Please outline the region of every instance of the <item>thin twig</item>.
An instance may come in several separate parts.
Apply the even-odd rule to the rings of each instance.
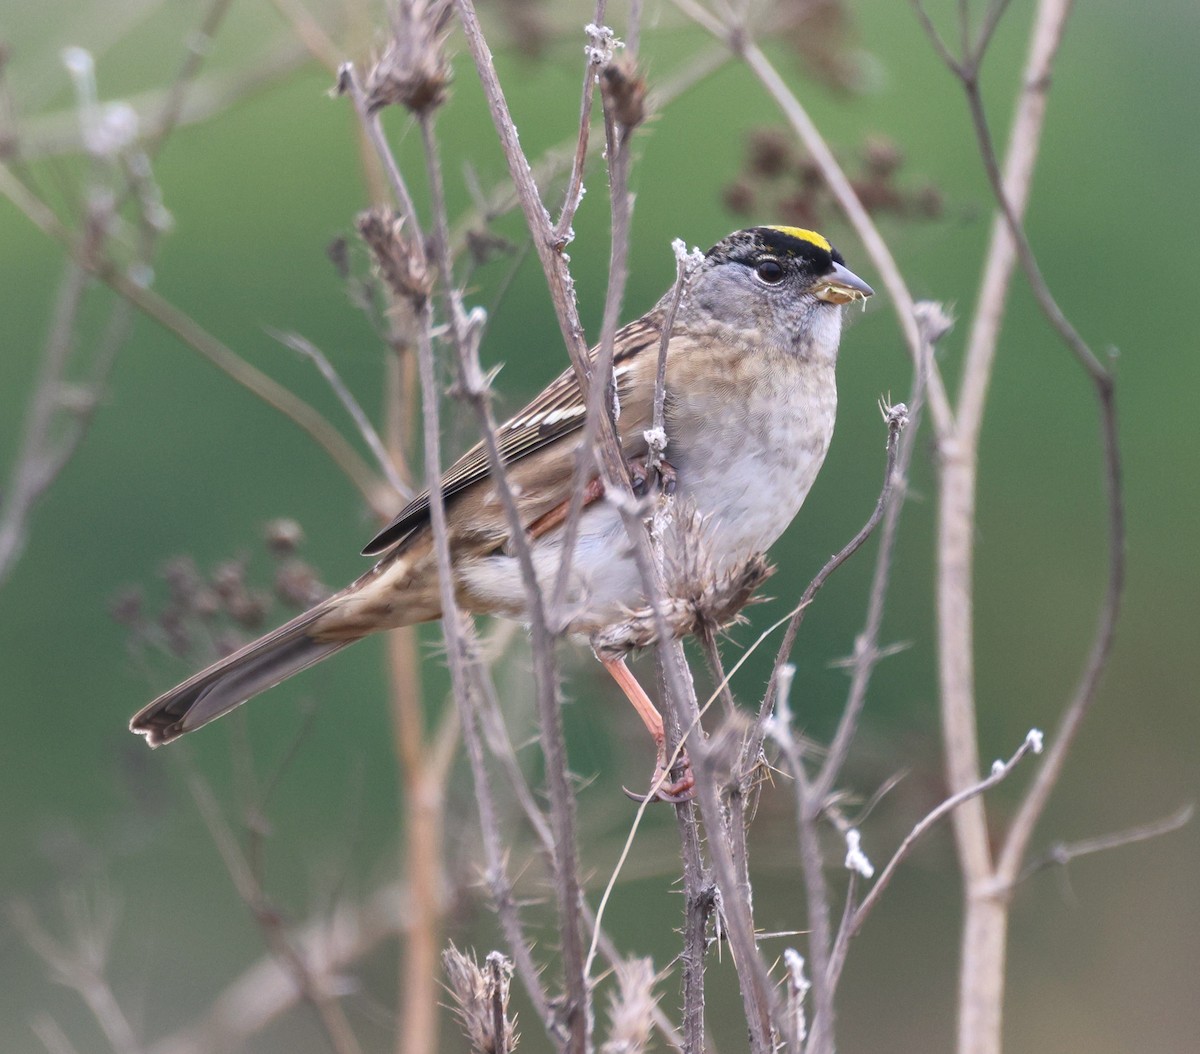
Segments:
[[[839,933],[830,967],[831,980],[835,982],[840,975],[849,941],[860,932],[862,927],[901,865],[921,838],[940,821],[964,803],[984,793],[1007,778],[1019,763],[1030,753],[1042,753],[1042,733],[1032,729],[1009,760],[995,762],[989,775],[971,786],[951,795],[923,817],[906,836],[883,869],[867,894]]]
[[[110,259],[88,257],[52,211],[17,179],[6,165],[0,163],[0,192],[43,232],[65,248],[70,257],[152,319],[256,396],[289,419],[309,435],[330,457],[373,509],[384,516],[378,479],[355,450],[313,407],[239,356],[178,307],[137,281]]]
[[[855,639],[851,667],[851,678],[846,700],[838,725],[819,771],[813,780],[813,792],[820,801],[828,799],[848,755],[865,703],[873,671],[886,652],[878,646],[889,585],[900,517],[908,491],[908,478],[925,399],[925,372],[917,368],[909,400],[909,420],[904,437],[898,447],[896,464],[892,476],[894,495],[886,504],[863,630]],[[940,305],[930,302],[917,304],[918,322],[926,348],[918,360],[922,363],[931,361],[933,348],[952,326],[952,321]]]
[[[238,894],[259,926],[266,944],[290,973],[304,1000],[312,1006],[335,1054],[359,1054],[360,1048],[338,1001],[331,993],[327,976],[320,975],[310,967],[302,951],[287,934],[279,912],[274,908],[224,820],[210,787],[197,773],[191,773],[188,782],[193,798]]]
[[[1045,853],[1028,863],[1018,877],[1017,882],[1022,882],[1038,871],[1053,866],[1065,866],[1077,858],[1126,846],[1159,837],[1180,829],[1192,821],[1195,809],[1193,805],[1189,803],[1165,817],[1108,834],[1072,842],[1059,842],[1050,847]]]
[[[583,970],[582,940],[578,920],[582,894],[578,877],[574,796],[570,784],[561,716],[553,638],[547,623],[544,602],[524,524],[506,471],[487,397],[486,383],[477,358],[477,333],[470,332],[451,272],[449,229],[444,199],[439,155],[430,112],[419,114],[433,204],[433,242],[447,307],[449,327],[458,356],[459,387],[476,412],[490,464],[492,479],[507,517],[514,552],[519,562],[528,604],[538,712],[555,840],[555,886],[558,902],[560,941],[567,1001],[563,1017],[574,1050],[584,1051],[590,1028],[589,996]]]
[[[352,419],[362,438],[375,457],[379,468],[398,495],[406,502],[413,497],[412,489],[401,478],[378,433],[355,396],[350,391],[328,358],[321,350],[301,335],[268,329],[268,333],[285,346],[311,360]]]
[[[143,1048],[105,976],[111,925],[111,919],[82,917],[85,907],[78,903],[73,914],[77,915],[73,947],[61,943],[48,933],[28,904],[18,902],[9,906],[9,919],[28,945],[44,962],[55,980],[73,990],[82,998],[115,1054],[141,1054]],[[56,1035],[53,1029],[47,1035]]]

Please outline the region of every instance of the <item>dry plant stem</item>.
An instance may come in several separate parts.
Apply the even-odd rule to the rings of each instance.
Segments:
[[[230,981],[199,1019],[151,1045],[149,1054],[210,1054],[217,1051],[237,1050],[281,1017],[303,997],[288,967],[272,954],[267,954]],[[407,892],[397,881],[381,886],[359,904],[341,900],[326,913],[315,917],[292,929],[291,939],[302,959],[309,964],[316,986],[333,987],[347,968],[367,957],[386,939],[405,935],[411,925]]]
[[[253,916],[269,949],[288,970],[303,999],[312,1006],[335,1054],[359,1054],[360,1048],[338,1001],[330,995],[322,978],[312,971],[303,955],[286,932],[279,914],[271,904],[239,847],[236,839],[225,823],[208,783],[193,773],[188,782],[194,799],[238,894]]]
[[[185,60],[169,90],[160,115],[145,147],[146,153],[153,158],[179,122],[189,89],[207,58],[220,25],[232,4],[232,0],[213,0],[198,28],[185,37],[184,44],[187,49]]]
[[[689,59],[684,69],[668,80],[658,82],[648,96],[650,111],[658,115],[670,104],[727,63],[730,58],[728,50],[717,44],[707,52]],[[511,180],[505,180],[486,194],[480,194],[476,206],[457,221],[453,230],[452,245],[457,256],[466,242],[467,232],[506,213],[518,203]],[[573,138],[550,148],[533,165],[534,183],[544,185],[564,171],[569,170],[578,138]],[[589,135],[596,131],[589,128]]]
[[[480,27],[472,0],[455,0],[455,7],[484,92],[522,211],[547,282],[565,345],[582,388],[586,391],[592,372],[587,356],[588,346],[578,314],[573,285],[566,262],[555,239],[551,221],[538,191],[529,163],[523,152],[495,68],[490,49]],[[610,421],[604,420],[600,435],[600,471],[607,488],[620,481],[628,490],[628,475],[618,441]]]
[[[867,612],[862,632],[855,638],[850,685],[838,725],[819,770],[813,780],[813,792],[818,801],[827,801],[846,760],[862,713],[873,673],[882,656],[879,644],[883,615],[891,579],[891,571],[900,518],[907,494],[909,473],[920,425],[925,396],[925,372],[918,367],[915,373],[905,434],[898,442],[895,464],[889,478],[893,496],[885,502],[879,545],[869,595]],[[929,333],[922,332],[923,350],[919,362],[932,361],[933,348]]]
[[[775,691],[773,739],[779,747],[793,782],[798,843],[809,927],[808,945],[813,997],[813,1023],[805,1048],[805,1054],[828,1054],[833,1048],[835,1026],[832,976],[829,967],[832,950],[832,933],[830,919],[830,898],[824,870],[825,864],[818,825],[824,802],[815,797],[804,763],[800,747],[793,734],[790,698],[795,668],[789,665],[777,667],[773,680]]]
[[[709,922],[716,905],[716,890],[704,859],[697,804],[691,801],[676,806],[676,821],[680,840],[684,905],[683,940],[680,956],[682,1007],[681,1029],[685,1054],[704,1054],[706,1033],[705,1022],[705,960]],[[660,661],[658,682],[661,697],[667,698],[671,693],[667,677]],[[676,724],[676,707],[669,707],[666,714],[668,727]],[[680,729],[671,727],[670,739],[677,744],[680,738]]]
[[[363,441],[375,457],[381,472],[398,495],[405,501],[411,500],[414,494],[401,477],[396,466],[397,462],[387,451],[382,440],[359,402],[343,381],[328,357],[317,347],[299,334],[267,330],[275,339],[312,362],[351,418]]]
[[[584,426],[576,457],[574,483],[564,531],[563,556],[554,587],[553,604],[557,621],[566,601],[586,482],[595,470],[595,442],[604,422],[615,436],[615,421],[612,417],[615,394],[613,386],[612,366],[615,349],[614,344],[628,272],[627,262],[631,213],[631,203],[627,188],[629,159],[627,139],[616,129],[606,101],[604,123],[606,140],[612,224],[609,268],[598,353],[591,369]],[[602,18],[603,4],[597,8],[597,18]]]
[[[848,913],[839,932],[830,967],[830,984],[835,987],[842,971],[849,943],[859,932],[893,878],[897,870],[921,838],[939,822],[967,801],[977,797],[1004,780],[1029,753],[1036,751],[1034,737],[1027,737],[1012,756],[983,779],[944,800],[918,822],[904,839],[875,880],[869,892],[858,906]]]
[[[433,740],[439,749],[431,759],[424,726],[417,629],[407,626],[387,633],[387,665],[395,746],[404,784],[403,806],[406,816],[404,864],[409,894],[413,905],[413,918],[407,934],[402,967],[398,975],[397,1006],[400,1012],[396,1041],[397,1051],[435,1050],[439,1024],[437,983],[443,909],[440,896],[444,853],[442,837],[447,783],[457,732],[456,709],[447,708]],[[390,380],[386,393],[389,460],[393,465],[407,462],[407,435],[417,393],[412,370],[389,369]],[[400,340],[391,341],[393,349],[400,348]]]
[[[596,81],[596,72],[589,52],[586,58],[581,93],[580,122],[572,164],[562,208],[554,233],[558,244],[565,246],[568,242],[574,216],[582,200],[584,173],[591,127],[591,113]],[[604,24],[606,0],[597,0],[593,22],[597,27]]]
[[[551,821],[555,843],[554,869],[566,1003],[564,1014],[568,1050],[583,1053],[590,1041],[590,999],[584,975],[582,937],[579,921],[582,894],[578,874],[574,794],[570,784],[558,692],[554,645],[525,529],[505,470],[487,397],[486,383],[476,355],[477,337],[469,331],[453,280],[448,227],[437,143],[431,113],[418,114],[426,156],[434,218],[433,243],[446,301],[449,325],[458,358],[459,388],[476,412],[487,451],[492,477],[508,520],[527,595],[540,736],[545,759]]]
[[[742,896],[741,866],[734,858],[732,844],[727,827],[728,815],[721,802],[719,781],[724,777],[717,770],[707,744],[700,737],[692,737],[690,751],[693,766],[696,770],[697,803],[707,834],[714,878],[721,897],[721,904],[729,946],[737,971],[749,1036],[749,1046],[753,1054],[769,1054],[773,1051],[772,1024],[775,1012],[776,994],[756,942],[751,906]],[[693,691],[682,699],[685,727],[699,727],[699,711]],[[680,642],[673,642],[679,649],[679,662],[684,662]],[[739,812],[733,821],[739,824],[743,821]]]
[[[65,463],[61,457],[55,457],[51,449],[51,431],[61,414],[61,398],[79,310],[87,282],[86,270],[73,261],[68,261],[61,281],[52,325],[44,346],[39,374],[28,409],[19,452],[12,466],[8,484],[0,497],[0,586],[4,583],[24,548],[29,515],[58,475],[53,462]]]
[[[1042,310],[1089,375],[1100,403],[1109,518],[1109,578],[1096,632],[1080,683],[1062,718],[1046,761],[1020,806],[993,868],[984,811],[978,800],[955,812],[957,842],[967,888],[960,987],[959,1050],[963,1054],[994,1054],[1000,1050],[1006,938],[1010,892],[1037,821],[1060,774],[1075,733],[1091,704],[1111,647],[1124,573],[1123,506],[1112,379],[1060,312],[1044,283],[1022,227],[1044,120],[1050,76],[1071,7],[1070,0],[1044,0],[1037,8],[1003,175],[996,157],[978,91],[978,74],[987,38],[973,49],[965,45],[963,62],[949,64],[964,85],[986,170],[1002,214],[996,221],[965,370],[956,428],[943,438],[939,513],[938,582],[939,661],[948,773],[953,790],[969,785],[978,770],[972,659],[972,571],[978,441],[1001,314],[1013,265],[1020,260]]]
[[[1051,866],[1065,866],[1077,858],[1156,838],[1179,829],[1189,824],[1195,812],[1193,804],[1188,804],[1166,817],[1109,834],[1070,843],[1058,842],[1039,858],[1026,865],[1017,881],[1022,881],[1038,871]]]
[[[112,260],[89,257],[49,208],[14,177],[7,166],[0,164],[0,191],[44,233],[64,247],[71,258],[152,319],[307,433],[329,456],[362,495],[371,508],[382,517],[387,511],[382,507],[380,482],[361,457],[318,411],[283,386],[248,363],[173,304],[152,290],[136,282]]]
[[[410,234],[417,235],[419,220],[413,199],[388,144],[381,125],[379,112],[369,113],[366,97],[358,81],[353,65],[347,62],[338,67],[338,87],[349,94],[356,111],[362,131],[383,169],[388,185],[403,215],[410,225]]]
[[[548,861],[553,859],[554,837],[549,823],[525,777],[507,729],[498,699],[491,682],[484,680],[478,701],[480,722],[491,754],[499,761],[503,773],[522,811],[539,841]],[[584,924],[595,932],[596,946],[611,965],[615,965],[625,957],[602,928],[596,930],[596,915],[585,902],[582,907]],[[653,1012],[655,1024],[668,1044],[677,1051],[688,1049],[665,1013],[657,1005]],[[511,887],[506,887],[508,900],[512,902]],[[528,952],[528,946],[516,945]]]
[[[46,931],[28,905],[18,902],[10,906],[8,914],[10,921],[28,945],[43,961],[55,980],[78,993],[85,1003],[115,1054],[141,1054],[143,1048],[104,975],[104,951],[95,946],[105,939],[82,932],[76,935],[77,946],[73,948],[61,944]]]
[[[976,80],[964,81],[987,172],[1016,248],[1018,260],[1042,311],[1086,373],[1093,387],[1099,411],[1108,522],[1108,577],[1091,646],[1077,686],[1053,736],[1048,755],[1011,824],[997,863],[997,880],[1008,885],[1016,879],[1036,825],[1057,782],[1080,725],[1093,704],[1112,649],[1125,578],[1125,536],[1124,503],[1114,379],[1062,312],[1042,275],[1020,219],[1006,197]],[[1070,4],[1065,2],[1057,31],[1059,39]],[[1049,46],[1057,48],[1057,39]]]

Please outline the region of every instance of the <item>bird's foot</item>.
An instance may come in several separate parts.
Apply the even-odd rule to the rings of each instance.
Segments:
[[[629,461],[628,465],[634,494],[638,497],[645,497],[656,481],[657,489],[664,495],[669,496],[675,493],[677,482],[676,469],[666,460],[660,458],[656,467],[652,470],[647,464],[647,458],[637,458]]]
[[[679,757],[669,771],[666,770],[666,760],[660,756],[650,783],[650,792],[646,794],[638,794],[624,787],[623,791],[630,799],[640,803],[658,801],[674,804],[680,804],[692,800],[696,794],[694,774],[686,751],[681,751]]]

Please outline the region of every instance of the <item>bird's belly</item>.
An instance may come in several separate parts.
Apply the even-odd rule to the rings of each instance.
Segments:
[[[667,456],[677,470],[679,497],[691,503],[706,521],[706,535],[717,565],[730,565],[769,548],[795,518],[823,463],[832,436],[836,397],[831,390],[829,399],[810,399],[781,407],[777,402],[749,415],[715,412],[704,417],[694,436],[680,436],[677,454],[668,449]]]
[[[831,383],[790,400],[770,399],[737,406],[728,400],[695,409],[675,422],[666,456],[676,471],[675,510],[699,515],[668,515],[664,544],[668,549],[697,543],[679,534],[700,524],[705,561],[718,574],[769,548],[795,517],[820,469],[832,435],[837,395]],[[611,504],[601,499],[583,510],[571,563],[568,601],[574,608],[571,629],[587,634],[613,623],[644,602],[644,589],[623,520]],[[495,554],[459,566],[459,587],[467,608],[522,617],[527,611],[527,590],[515,557]],[[562,564],[563,531],[540,538],[532,549],[536,573],[545,597],[553,595]]]

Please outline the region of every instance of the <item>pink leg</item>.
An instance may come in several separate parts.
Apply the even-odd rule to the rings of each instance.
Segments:
[[[694,778],[686,752],[681,752],[676,767],[683,770],[677,780],[666,779],[659,785],[666,772],[665,734],[661,715],[640,684],[628,669],[624,659],[601,659],[601,662],[631,703],[655,740],[657,764],[650,786],[659,788],[654,792],[655,799],[675,803],[687,801],[695,796]],[[643,799],[626,791],[637,800]]]

